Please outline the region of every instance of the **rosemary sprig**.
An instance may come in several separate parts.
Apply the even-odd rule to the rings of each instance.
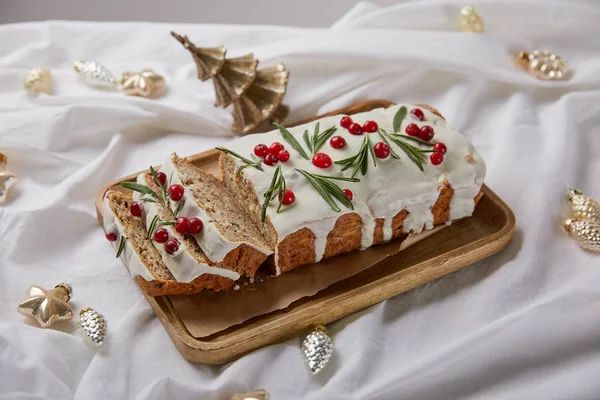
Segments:
[[[383,129],[380,129],[380,135],[385,138],[397,145],[419,168],[422,172],[424,170],[423,166],[427,163],[426,158],[423,154],[433,152],[433,150],[424,150],[420,148],[414,146],[405,140],[413,137],[397,134],[390,134]],[[419,140],[418,143],[432,147],[433,145],[429,143]]]
[[[326,130],[319,134],[319,122],[315,126],[314,132],[312,138],[312,143],[311,141],[312,146],[311,151],[313,155],[319,151],[320,149],[332,135],[336,132],[337,128],[335,125]]]
[[[158,224],[159,219],[158,215],[155,215],[150,224],[148,228],[148,240],[152,240],[152,236],[156,227],[157,222]]]
[[[157,194],[145,185],[140,184],[132,182],[121,182],[120,185],[121,186],[130,190],[144,194],[149,195],[159,200],[159,198]]]
[[[306,178],[334,211],[340,212],[341,208],[337,205],[336,200],[348,208],[353,209],[353,205],[341,188],[335,184],[332,180],[341,180],[355,182],[361,181],[357,178],[331,177],[327,176],[312,174],[304,170],[296,169],[299,172],[306,177]]]
[[[370,153],[373,162],[374,167],[376,167],[376,158],[374,152],[373,145],[368,135],[364,137],[363,143],[357,154],[348,158],[337,161],[334,163],[339,165],[343,165],[342,171],[354,167],[352,171],[351,177],[354,178],[357,174],[360,171],[363,176],[365,176],[368,170],[369,156]]]
[[[312,143],[309,137],[308,130],[305,130],[303,135],[303,139],[308,148],[312,155],[314,152],[312,147]]]
[[[180,201],[174,214],[175,218],[177,218],[179,214],[182,210],[185,203],[185,201]]]
[[[231,155],[239,159],[245,163],[246,165],[240,167],[240,170],[238,170],[237,174],[239,174],[241,170],[248,167],[252,167],[257,169],[261,171],[264,171],[261,164],[263,162],[257,158],[253,155],[252,156],[253,160],[252,161],[247,158],[246,158],[235,152],[228,149],[216,147],[216,149],[223,152]]]
[[[258,159],[253,153],[251,156],[255,164],[250,164],[246,164],[240,167],[237,172],[236,175],[237,176],[246,168],[250,167],[254,167],[256,163],[258,165],[260,165],[262,161],[263,160]],[[262,171],[262,166],[261,169]]]
[[[273,123],[279,130],[284,140],[301,155],[304,159],[309,160],[310,158],[297,140],[286,128],[279,124]]]
[[[395,159],[401,159],[401,158],[393,149],[390,144],[388,140],[384,135],[381,130],[382,129],[378,129],[378,134],[384,143],[386,143],[389,147],[391,156]]]
[[[152,166],[150,166],[150,171],[153,177],[155,182],[159,187],[161,190],[161,195],[164,201],[164,202],[168,204],[168,198],[167,191],[165,187],[160,181],[156,172]]]
[[[119,258],[124,250],[126,244],[126,240],[124,236],[122,234],[120,240],[120,241],[118,249],[116,256],[116,258]]]
[[[405,106],[401,106],[396,113],[393,120],[393,129],[394,133],[396,133],[400,131],[400,129],[402,122],[406,116],[407,112],[407,108]]]
[[[266,211],[270,203],[275,197],[279,197],[279,204],[276,212],[279,213],[282,205],[283,196],[285,192],[287,187],[285,179],[281,170],[281,165],[278,165],[273,176],[269,189],[264,195],[265,199],[262,206],[261,217],[261,221],[264,222],[266,218]]]

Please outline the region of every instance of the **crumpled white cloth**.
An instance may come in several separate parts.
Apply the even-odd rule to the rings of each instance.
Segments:
[[[570,185],[600,199],[600,9],[594,1],[470,1],[486,21],[487,34],[458,32],[459,1],[430,0],[382,8],[361,2],[329,29],[304,29],[269,26],[181,25],[149,23],[44,22],[0,26],[0,146],[20,180],[0,212],[0,399],[228,399],[231,394],[263,387],[276,399],[598,399],[600,391],[600,256],[581,251],[559,228],[558,218],[565,213],[563,198]],[[515,210],[518,228],[508,249],[475,265],[329,325],[336,351],[329,366],[315,378],[307,372],[300,355],[300,338],[264,348],[222,367],[193,365],[182,358],[103,235],[94,215],[94,195],[105,182],[162,161],[172,150],[184,155],[195,154],[230,139],[230,111],[213,107],[213,84],[198,82],[190,55],[167,33],[171,29],[187,35],[199,45],[226,45],[230,57],[252,51],[264,66],[281,60],[292,72],[286,101],[292,108],[289,122],[365,99],[376,98],[432,104],[473,141],[488,163],[487,183]],[[30,283],[50,288],[61,280],[74,283],[73,308],[92,307],[107,316],[110,337],[107,347],[98,353],[85,346],[76,333],[74,321],[42,331],[15,312]],[[95,59],[115,72],[152,68],[164,76],[169,87],[167,96],[154,101],[91,89],[79,83],[71,65],[77,59]],[[572,79],[562,82],[540,82],[516,67],[511,56],[520,50],[547,47],[562,55],[572,67]],[[56,95],[31,97],[22,90],[22,78],[31,67],[51,67]]]

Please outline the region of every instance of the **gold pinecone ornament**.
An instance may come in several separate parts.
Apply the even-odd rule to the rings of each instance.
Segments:
[[[313,375],[317,374],[326,366],[330,359],[333,352],[333,346],[331,338],[328,336],[326,328],[322,325],[318,325],[313,331],[308,334],[302,344],[302,350],[304,359],[310,371]]]
[[[212,78],[216,96],[215,106],[227,107],[233,103],[233,114],[234,122],[232,126],[232,131],[239,134],[247,134],[253,131],[265,121],[282,122],[290,110],[282,102],[286,92],[289,74],[284,65],[279,63],[274,66],[257,70],[258,61],[254,57],[252,53],[239,57],[229,59],[225,58],[226,51],[223,47],[209,48],[196,47],[187,37],[171,32],[172,36],[176,39],[191,53],[196,65],[199,79],[203,81]]]
[[[600,252],[600,203],[590,197],[585,195],[578,190],[571,189],[568,194],[568,198],[571,207],[572,217],[563,221],[563,228],[568,232],[570,236],[576,240],[579,246],[586,250],[596,252]]]
[[[518,58],[519,65],[528,71],[532,75],[538,79],[543,80],[559,80],[567,77],[568,68],[567,64],[562,57],[547,50],[541,50],[537,49],[531,52],[523,51],[519,53]]]
[[[600,203],[590,197],[585,195],[580,191],[572,188],[569,192],[568,197],[572,210],[573,218],[580,220],[588,220],[596,223],[600,223]]]

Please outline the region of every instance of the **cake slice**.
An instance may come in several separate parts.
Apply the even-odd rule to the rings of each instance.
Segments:
[[[233,193],[224,185],[222,181],[210,174],[197,168],[187,160],[172,154],[161,168],[168,180],[167,187],[172,188],[177,185],[183,187],[183,194],[179,196],[170,196],[169,206],[172,212],[178,211],[180,215],[190,218],[199,218],[203,223],[203,229],[200,233],[192,235],[209,260],[215,263],[220,263],[225,268],[236,271],[246,276],[252,277],[263,262],[274,250],[268,243],[249,215],[238,204]]]
[[[104,217],[103,224],[107,237],[117,252],[129,271],[143,291],[150,296],[158,296],[178,294],[194,294],[206,288],[214,290],[229,289],[235,281],[227,277],[211,274],[203,274],[187,282],[178,282],[163,262],[160,254],[148,238],[148,234],[141,218],[133,216],[130,211],[130,207],[133,201],[131,195],[115,191],[107,191],[104,200]]]

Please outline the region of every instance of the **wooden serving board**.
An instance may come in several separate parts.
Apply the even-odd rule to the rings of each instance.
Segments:
[[[190,361],[207,364],[221,364],[232,361],[253,350],[297,336],[316,324],[326,324],[455,271],[494,254],[506,247],[512,238],[515,225],[514,213],[494,192],[484,185],[482,189],[484,195],[477,206],[472,217],[458,221],[428,238],[406,249],[351,277],[336,283],[310,297],[300,299],[284,309],[259,316],[206,338],[196,338],[191,335],[178,315],[169,296],[146,298],[181,354]],[[211,150],[188,158],[197,166],[210,172],[218,173],[218,151]],[[372,100],[354,104],[326,115],[358,113],[394,104],[385,100]],[[96,208],[99,222],[102,226],[102,200],[107,189],[126,191],[118,184],[122,182],[135,180],[139,172],[110,183],[99,192],[96,201]]]

